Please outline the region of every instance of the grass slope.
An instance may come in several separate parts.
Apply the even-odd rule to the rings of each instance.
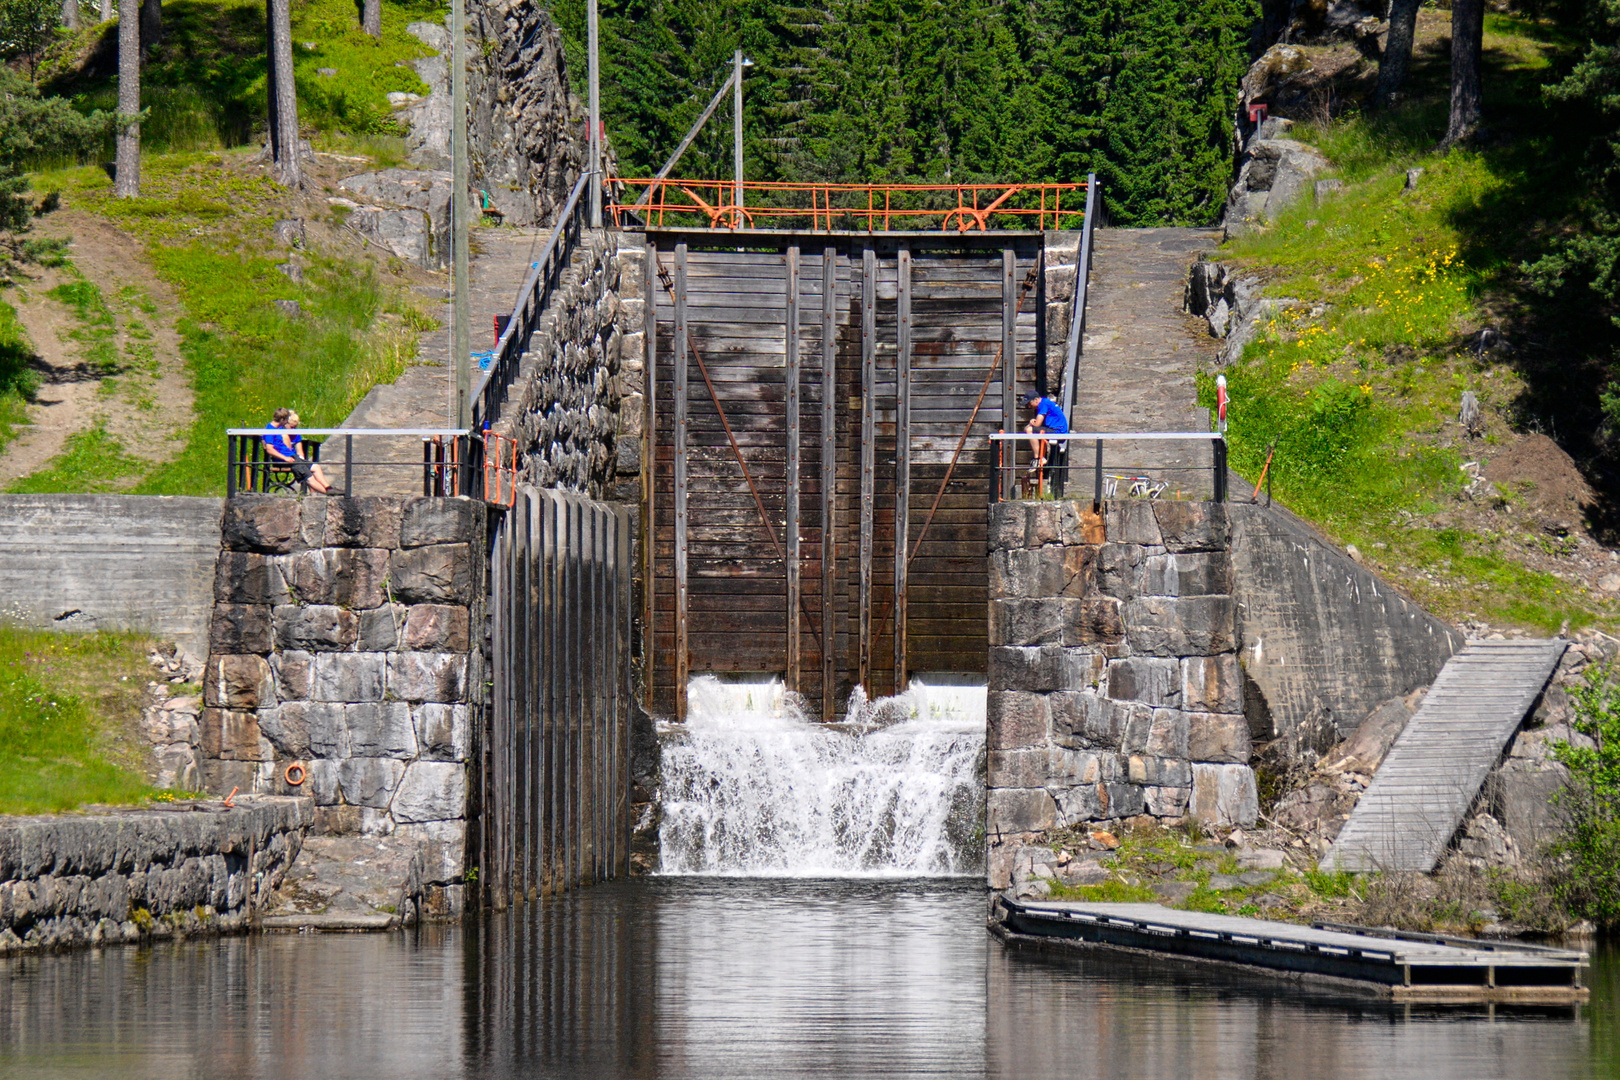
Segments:
[[[1441,153],[1435,147],[1446,126],[1445,83],[1436,73],[1444,59],[1433,49],[1420,51],[1412,98],[1398,110],[1297,127],[1295,135],[1320,145],[1348,187],[1320,204],[1307,199],[1284,213],[1270,230],[1229,242],[1221,257],[1265,278],[1267,296],[1296,300],[1275,316],[1227,374],[1232,402],[1230,440],[1234,469],[1258,478],[1269,448],[1276,446],[1270,473],[1277,496],[1342,542],[1352,544],[1441,615],[1555,632],[1560,626],[1617,625],[1616,604],[1524,553],[1557,542],[1513,510],[1513,492],[1499,492],[1488,515],[1467,500],[1465,464],[1488,449],[1465,440],[1456,419],[1461,392],[1472,389],[1488,412],[1522,430],[1543,430],[1555,414],[1541,408],[1550,392],[1530,348],[1506,357],[1469,348],[1479,328],[1535,316],[1520,268],[1546,231],[1575,209],[1566,178],[1574,164],[1563,121],[1539,96],[1563,47],[1534,25],[1492,15],[1487,26],[1487,108],[1496,136],[1480,148]],[[1214,404],[1213,372],[1200,377],[1200,403]],[[1410,168],[1424,170],[1415,192],[1403,191]]]

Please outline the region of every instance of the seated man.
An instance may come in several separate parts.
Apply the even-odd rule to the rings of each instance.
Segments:
[[[1033,439],[1031,473],[1036,473],[1049,467],[1053,474],[1054,494],[1062,495],[1068,445],[1066,440],[1051,442]],[[1067,434],[1069,429],[1066,419],[1060,407],[1048,397],[1037,393],[1029,393],[1025,403],[1036,412],[1024,429],[1026,433],[1048,432],[1052,434]]]
[[[291,471],[301,485],[320,494],[330,494],[331,488],[319,464],[313,464],[304,459],[303,438],[291,432],[301,423],[298,414],[287,408],[277,408],[267,429],[279,433],[263,436],[263,442],[268,457]]]

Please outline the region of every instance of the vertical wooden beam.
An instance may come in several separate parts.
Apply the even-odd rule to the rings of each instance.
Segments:
[[[545,758],[543,722],[544,716],[544,668],[547,646],[543,608],[544,576],[542,506],[538,492],[531,488],[525,490],[522,504],[530,528],[526,564],[529,580],[526,602],[529,610],[532,629],[531,653],[527,659],[525,675],[529,689],[530,769],[531,869],[528,889],[530,897],[539,898],[544,874],[544,780]]]
[[[836,525],[834,512],[837,482],[836,442],[837,396],[836,371],[836,320],[838,281],[836,248],[825,246],[822,255],[822,293],[821,358],[822,376],[821,451],[822,594],[821,635],[822,711],[824,721],[833,721],[835,712],[836,608]]]
[[[801,426],[800,409],[800,246],[792,243],[787,250],[785,373],[786,448],[786,513],[785,518],[786,578],[786,687],[796,692],[802,691],[801,620],[802,593],[800,575]]]
[[[907,563],[909,551],[910,413],[910,371],[912,355],[912,266],[910,249],[902,247],[897,254],[898,279],[896,445],[896,497],[894,523],[894,693],[901,693],[907,686]]]
[[[642,562],[642,678],[645,709],[650,713],[654,706],[656,666],[656,588],[655,581],[657,458],[658,435],[657,420],[657,334],[658,252],[655,240],[649,235],[646,239],[644,315],[643,327],[645,344],[643,384],[642,471],[643,499],[640,534]]]
[[[876,256],[872,247],[865,247],[862,258],[862,343],[860,464],[859,609],[858,680],[867,696],[871,697],[872,629],[871,612],[872,580],[873,506],[875,482],[875,361]]]
[[[1016,380],[1017,376],[1016,329],[1017,295],[1015,251],[1009,248],[1002,251],[1002,369],[1001,373],[1002,391],[1002,431],[1014,431],[1020,414],[1018,408]]]
[[[617,621],[621,628],[618,680],[621,696],[617,713],[618,749],[617,758],[619,772],[616,876],[627,876],[631,827],[631,721],[634,697],[630,652],[631,634],[628,620],[632,602],[632,540],[628,513],[621,515],[619,523],[619,575],[617,599]]]
[[[527,603],[527,517],[520,498],[507,513],[511,541],[509,558],[512,625],[511,645],[507,654],[512,664],[508,678],[513,718],[513,754],[514,865],[511,886],[514,900],[527,900],[528,838],[528,719],[526,683],[527,657],[530,642],[529,609]]]
[[[557,653],[555,594],[556,503],[554,492],[541,491],[539,505],[540,525],[539,536],[540,582],[539,611],[544,645],[539,665],[540,690],[538,698],[542,753],[541,790],[541,837],[540,888],[542,896],[549,896],[554,889],[556,840],[556,794],[555,773],[557,756],[555,740],[554,703],[554,677]]]
[[[687,687],[689,667],[688,619],[687,496],[687,378],[689,358],[686,298],[687,244],[677,243],[675,254],[675,349],[673,437],[674,471],[675,648],[674,667],[676,720],[684,723],[687,713]]]
[[[489,806],[490,833],[493,841],[489,851],[486,891],[491,904],[498,910],[505,908],[503,872],[505,829],[505,816],[509,808],[507,797],[505,764],[507,703],[505,692],[508,665],[503,654],[507,641],[504,598],[507,578],[505,528],[498,527],[493,549],[491,603],[492,624],[491,628],[493,664],[491,696],[490,746],[491,780]]]

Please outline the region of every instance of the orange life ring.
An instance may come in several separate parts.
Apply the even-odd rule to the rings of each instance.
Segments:
[[[290,786],[300,786],[308,775],[304,766],[295,762],[288,765],[284,772],[284,780]],[[296,770],[297,776],[295,780],[293,775]]]

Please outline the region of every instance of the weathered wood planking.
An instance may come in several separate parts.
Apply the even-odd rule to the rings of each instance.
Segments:
[[[986,516],[994,471],[984,436],[1018,421],[1017,395],[1032,386],[1045,334],[1029,272],[1040,256],[1040,236],[1019,236],[1009,245],[952,250],[952,238],[869,245],[867,237],[781,238],[779,250],[737,252],[687,247],[679,297],[659,286],[649,299],[651,372],[646,410],[649,609],[646,630],[654,709],[677,712],[688,672],[738,671],[778,672],[834,719],[851,687],[864,682],[871,694],[891,693],[911,671],[983,671],[986,641]],[[671,265],[682,237],[654,233],[655,259]],[[961,436],[982,390],[984,398],[965,444]],[[688,352],[683,393],[675,392],[683,350]]]

